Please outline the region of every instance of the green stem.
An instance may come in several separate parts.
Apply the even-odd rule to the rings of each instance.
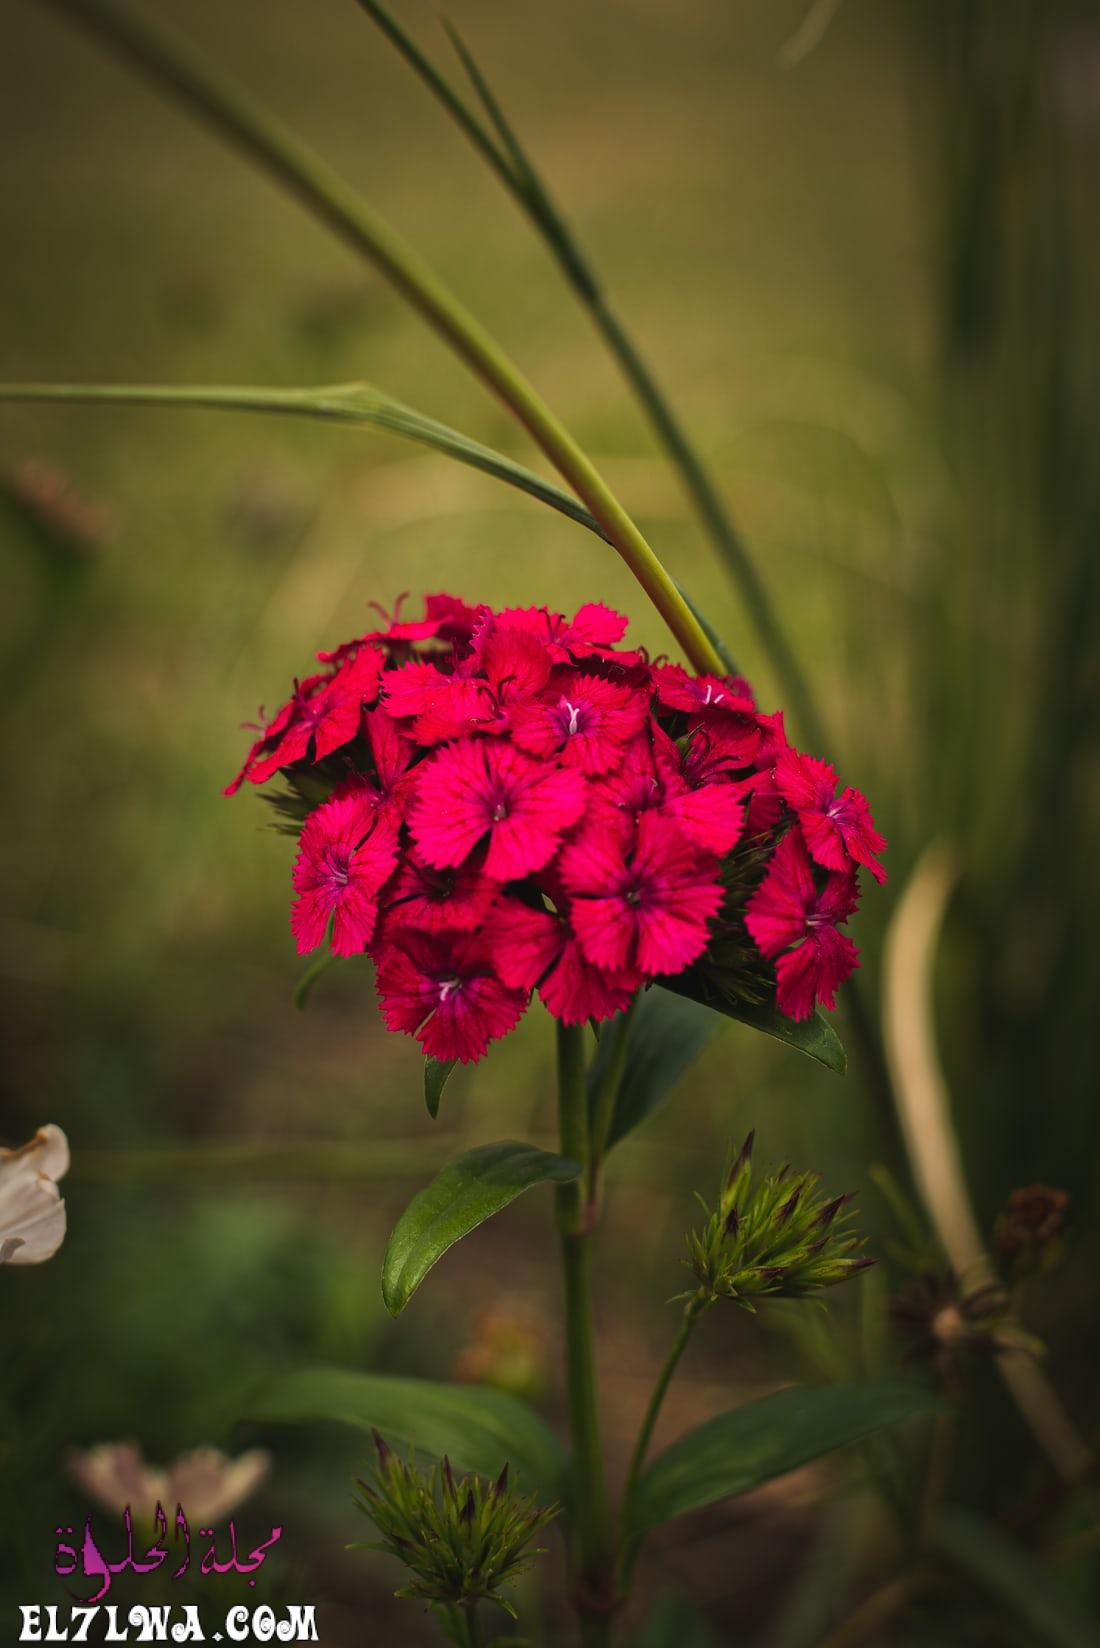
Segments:
[[[203,116],[282,183],[322,221],[376,267],[526,427],[531,436],[585,504],[636,577],[696,670],[723,673],[720,659],[662,563],[582,449],[500,346],[411,246],[375,213],[335,172],[183,42],[108,0],[45,0],[86,27]]]
[[[608,541],[600,525],[574,496],[529,468],[400,402],[369,383],[356,382],[310,388],[270,388],[262,386],[209,385],[0,383],[0,402],[81,404],[109,404],[301,416],[370,427],[417,443],[492,476],[545,503]]]
[[[598,1215],[601,1171],[606,1153],[616,1105],[625,1070],[633,1019],[639,998],[636,994],[614,1033],[616,1037],[613,1053],[596,1093],[591,1120],[590,1157],[587,1164],[587,1219],[592,1224]]]
[[[557,1023],[560,1137],[562,1153],[580,1161],[585,1171],[580,1180],[557,1187],[557,1217],[561,1240],[564,1289],[568,1404],[574,1463],[573,1502],[576,1543],[576,1590],[584,1648],[601,1648],[610,1641],[610,1615],[598,1610],[609,1594],[610,1545],[596,1383],[590,1261],[591,1236],[585,1229],[584,1182],[591,1156],[584,1054],[584,1027]]]
[[[483,1648],[484,1640],[476,1605],[466,1610],[466,1632],[468,1648]]]
[[[624,1540],[627,1532],[632,1502],[648,1452],[656,1422],[673,1376],[698,1319],[713,1302],[711,1297],[701,1291],[692,1296],[685,1307],[681,1324],[654,1387],[632,1455],[623,1500],[621,1517]]]

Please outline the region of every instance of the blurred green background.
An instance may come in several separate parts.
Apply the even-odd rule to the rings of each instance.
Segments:
[[[812,683],[836,763],[869,797],[890,843],[891,884],[857,918],[866,1003],[877,1014],[881,935],[909,868],[933,838],[953,843],[963,866],[941,969],[940,1031],[971,1183],[987,1230],[1013,1188],[1038,1181],[1069,1190],[1073,1214],[1064,1262],[1023,1300],[1059,1391],[1087,1434],[1097,1429],[1096,758],[1100,394],[1097,315],[1100,7],[1052,0],[772,0],[556,0],[551,7],[456,0],[452,12],[709,460]],[[286,924],[290,851],[251,794],[222,800],[259,704],[274,708],[315,651],[362,629],[368,601],[443,589],[499,604],[610,602],[654,651],[668,640],[615,555],[586,533],[486,478],[370,433],[201,412],[0,407],[0,660],[5,753],[2,1140],[56,1120],[73,1144],[68,1241],[50,1265],[1,1277],[4,1600],[66,1600],[51,1571],[55,1524],[85,1513],[62,1463],[67,1446],[133,1436],[156,1461],[207,1441],[235,1447],[242,1392],[261,1372],[318,1360],[409,1373],[511,1376],[558,1412],[556,1260],[545,1202],[533,1196],[454,1251],[397,1326],[384,1319],[376,1276],[389,1223],[438,1162],[465,1145],[552,1128],[552,1037],[539,1010],[483,1064],[455,1075],[436,1125],[424,1115],[417,1048],[382,1032],[365,963],[330,972],[303,1015],[290,1002],[299,969]],[[3,378],[316,384],[360,377],[530,463],[523,437],[386,287],[250,167],[34,0],[12,0],[0,56],[0,332]],[[769,709],[783,688],[637,411],[535,236],[351,0],[145,0],[238,74],[410,236],[536,380],[728,642]],[[894,1227],[868,1168],[883,1161],[906,1183],[888,1093],[856,1046],[846,1081],[733,1026],[615,1167],[601,1265],[600,1355],[616,1474],[672,1324],[681,1234],[726,1145],[755,1125],[763,1159],[818,1168],[828,1187],[857,1189],[873,1252],[887,1254]],[[643,1577],[659,1616],[643,1641],[815,1644],[888,1567],[878,1502],[847,1466],[808,1472],[668,1531]],[[322,1596],[328,1643],[433,1641],[386,1562],[342,1549],[362,1534],[348,1492],[362,1450],[338,1437],[277,1441],[274,1474],[248,1515],[287,1523],[277,1584],[289,1599]],[[661,1436],[792,1378],[891,1362],[882,1301],[902,1280],[888,1261],[831,1308],[832,1350],[769,1320],[709,1317],[662,1423]],[[1047,1468],[988,1368],[971,1369],[948,1497],[994,1518],[1050,1488]],[[899,1644],[1051,1641],[975,1585],[941,1585],[865,1639]],[[1086,1613],[1094,1603],[1087,1539],[1055,1572]],[[401,19],[444,56],[432,6],[402,0]],[[563,1624],[558,1554],[546,1570],[549,1643]],[[1077,1527],[1055,1494],[1031,1543]],[[692,1593],[703,1615],[689,1626],[673,1594]]]

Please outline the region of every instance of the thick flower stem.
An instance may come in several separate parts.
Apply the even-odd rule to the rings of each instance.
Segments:
[[[646,1411],[633,1451],[622,1506],[622,1540],[625,1546],[629,1525],[632,1502],[647,1455],[656,1423],[671,1381],[698,1319],[713,1302],[712,1297],[701,1290],[690,1298],[685,1307],[680,1327],[660,1372]]]
[[[639,997],[635,996],[627,1009],[615,1042],[612,1057],[597,1088],[592,1109],[589,1154],[586,1166],[586,1222],[591,1228],[599,1217],[602,1170],[614,1119],[615,1109],[626,1068],[633,1020]]]
[[[575,1589],[584,1648],[603,1648],[610,1640],[610,1548],[595,1371],[590,1262],[591,1236],[585,1228],[585,1181],[590,1153],[587,1090],[585,1081],[584,1028],[557,1024],[560,1135],[562,1153],[582,1163],[581,1178],[557,1189],[557,1216],[562,1248],[568,1401],[574,1463],[573,1503],[576,1562]]]
[[[183,42],[110,0],[48,0],[49,4],[90,27],[109,46],[195,110],[297,196],[305,206],[376,267],[522,423],[549,460],[585,504],[636,577],[696,670],[721,674],[724,668],[713,646],[660,560],[583,450],[496,341],[411,246],[367,205],[342,179],[229,80],[207,64]]]

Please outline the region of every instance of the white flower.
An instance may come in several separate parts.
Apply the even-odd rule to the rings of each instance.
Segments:
[[[151,1519],[159,1502],[170,1519],[179,1504],[193,1526],[214,1526],[253,1493],[270,1469],[270,1456],[262,1450],[250,1450],[234,1460],[214,1448],[204,1447],[180,1456],[164,1470],[148,1464],[134,1443],[103,1443],[83,1452],[75,1451],[68,1456],[68,1468],[75,1481],[91,1497],[110,1510],[122,1513],[129,1505],[135,1515]]]
[[[53,1123],[40,1128],[32,1140],[16,1150],[0,1149],[0,1264],[35,1264],[50,1258],[60,1246],[66,1231],[65,1207],[56,1183],[69,1168],[69,1148],[65,1134]]]

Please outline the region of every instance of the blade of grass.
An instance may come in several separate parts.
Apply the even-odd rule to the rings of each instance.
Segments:
[[[378,0],[357,0],[448,112],[540,232],[569,282],[586,308],[638,400],[664,450],[680,474],[683,486],[736,588],[808,744],[827,753],[830,741],[797,657],[736,528],[706,467],[639,349],[613,309],[594,270],[562,216],[470,52],[452,24],[444,19],[445,29],[503,146],[503,150],[459,95]],[[895,1125],[889,1078],[875,1017],[855,979],[847,986],[848,1021],[863,1054],[866,1077],[888,1126]],[[731,660],[708,626],[704,626],[727,674]]]
[[[493,476],[543,502],[608,541],[603,528],[575,497],[504,455],[419,412],[364,381],[316,388],[271,388],[264,386],[73,384],[0,384],[0,402],[105,403],[297,415],[370,426],[417,442]]]
[[[809,743],[826,750],[826,733],[796,656],[745,547],[709,473],[641,352],[613,309],[592,266],[562,216],[467,46],[449,20],[443,23],[475,91],[504,147],[499,146],[458,94],[378,0],[356,0],[408,62],[504,184],[546,240],[568,280],[586,307],[646,414],[656,434],[678,470],[688,496],[741,595],[741,599],[780,680],[792,710]]]
[[[968,1292],[999,1285],[999,1278],[984,1243],[970,1197],[953,1122],[946,1080],[939,1060],[933,1010],[932,987],[939,934],[958,871],[950,853],[942,845],[927,848],[904,891],[887,935],[884,960],[884,1013],[887,1048],[899,1116],[917,1186],[962,1291]],[[1025,1349],[1005,1348],[997,1359],[998,1370],[1033,1434],[1064,1482],[1078,1481],[1092,1468],[1093,1456],[1034,1356]]]
[[[43,0],[48,5],[86,26],[103,42],[201,115],[282,183],[320,219],[373,264],[518,419],[602,527],[697,670],[720,672],[720,660],[660,560],[584,451],[497,342],[416,251],[316,155],[182,40],[111,0]]]

